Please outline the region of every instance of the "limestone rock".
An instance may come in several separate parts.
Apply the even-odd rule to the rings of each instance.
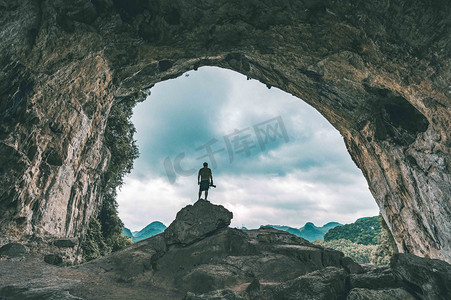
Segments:
[[[340,252],[320,247],[290,233],[269,227],[263,227],[256,230],[242,230],[226,227],[233,215],[221,206],[202,201],[181,209],[171,227],[171,234],[164,233],[148,238],[107,256],[73,267],[57,267],[52,264],[62,264],[62,259],[52,254],[46,256],[47,264],[40,259],[28,256],[18,261],[8,259],[0,260],[0,298],[25,299],[33,297],[37,299],[114,299],[119,295],[123,299],[170,300],[174,299],[197,300],[207,299],[244,300],[310,299],[315,300],[354,299],[447,299],[449,290],[446,284],[449,280],[449,266],[446,262],[421,258],[410,255],[398,255],[393,258],[391,267],[360,266]],[[187,235],[185,230],[195,230],[195,235]],[[16,283],[19,276],[22,283]]]
[[[265,299],[285,299],[289,300],[302,299],[320,300],[341,299],[346,295],[346,273],[343,269],[339,269],[334,267],[328,267],[323,269],[310,273],[288,281],[275,286],[267,285],[264,289],[263,294],[266,295]]]
[[[415,292],[417,297],[428,300],[437,299],[451,299],[451,265],[443,261],[434,259],[420,258],[414,255],[408,254],[395,254],[392,258],[390,265],[396,277],[403,281],[408,283],[408,287]]]
[[[44,261],[49,264],[56,265],[62,265],[64,261],[62,257],[60,255],[54,254],[48,254],[44,256]]]
[[[380,289],[374,290],[355,288],[351,290],[346,299],[349,300],[388,300],[386,299],[395,300],[414,300],[417,299],[405,290],[401,288],[389,289]]]
[[[80,284],[66,289],[60,284],[55,292],[62,294],[67,292],[76,297],[99,298],[100,292],[105,299],[119,293],[133,299],[157,299],[241,299],[273,299],[271,295],[281,295],[290,296],[309,292],[297,290],[306,284],[320,295],[334,295],[339,292],[327,293],[322,289],[328,284],[334,286],[338,290],[347,274],[341,263],[342,253],[314,245],[301,238],[286,232],[270,228],[261,228],[257,230],[240,230],[226,227],[233,215],[221,206],[212,204],[205,201],[200,201],[181,210],[176,219],[168,229],[175,230],[170,235],[160,234],[134,244],[127,248],[102,258],[71,268],[58,268],[51,265],[61,263],[59,257],[49,255],[45,258],[50,264],[32,261],[19,267],[0,261],[0,297],[2,288],[11,285],[15,277],[14,272],[21,272],[24,267],[29,270],[23,282],[28,282],[27,291],[48,287],[48,282],[81,279]],[[185,230],[196,228],[196,235],[186,236]],[[40,277],[43,269],[48,277]],[[272,289],[273,285],[277,285],[279,289]],[[314,273],[323,269],[324,273]],[[174,243],[174,237],[178,242]]]
[[[11,299],[16,300],[25,299],[60,300],[83,300],[83,298],[78,297],[71,295],[69,291],[66,291],[73,285],[70,283],[50,284],[44,287],[37,287],[27,282],[21,282],[8,286],[0,287],[0,299]]]
[[[348,273],[355,274],[359,274],[364,272],[364,270],[362,266],[361,266],[349,257],[343,257],[341,260],[341,264],[345,269]]]
[[[247,287],[246,286],[245,292],[246,296],[251,300],[257,300],[262,298],[261,291],[261,286],[259,280],[256,278],[255,277]]]
[[[20,243],[10,243],[0,247],[0,258],[1,256],[12,257],[19,257],[28,254],[29,250],[26,246]]]
[[[396,288],[404,287],[402,281],[396,277],[393,273],[392,269],[388,266],[366,266],[363,273],[355,274],[350,274],[350,285],[351,289],[354,288],[373,289]]]
[[[75,239],[58,239],[53,242],[56,247],[65,248],[71,248],[76,246],[78,241]]]
[[[227,227],[233,217],[233,214],[222,206],[212,204],[208,201],[200,199],[193,205],[189,205],[178,212],[176,218],[164,232],[164,236],[168,244],[182,244],[187,245],[219,229]]]

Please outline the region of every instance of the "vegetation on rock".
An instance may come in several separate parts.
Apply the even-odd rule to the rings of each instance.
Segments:
[[[82,244],[83,252],[83,261],[88,261],[107,254],[111,252],[111,248],[106,244],[103,236],[100,222],[95,218],[91,217],[88,229],[86,234],[84,243]]]
[[[132,109],[137,103],[145,99],[145,95],[140,93],[132,96],[119,99],[114,103],[110,111],[105,132],[105,144],[111,155],[108,167],[103,179],[102,201],[102,205],[96,218],[91,218],[85,242],[83,244],[83,260],[87,261],[121,249],[131,244],[131,239],[122,235],[123,222],[119,219],[117,208],[117,188],[121,187],[123,183],[123,177],[133,169],[133,161],[138,157],[139,153],[138,148],[133,137],[136,130],[130,119],[132,115]]]
[[[348,224],[330,229],[324,236],[324,241],[329,241],[342,239],[346,239],[358,244],[369,245],[375,245],[379,244],[379,240],[381,233],[381,228],[380,221],[378,215],[373,217],[363,218],[358,220],[354,223]]]
[[[369,217],[371,218],[360,219],[353,223],[331,229],[325,236],[323,241],[318,240],[313,243],[326,247],[334,249],[342,252],[356,261],[360,263],[369,263],[377,265],[385,265],[389,264],[391,256],[397,252],[392,236],[384,220],[381,216]]]

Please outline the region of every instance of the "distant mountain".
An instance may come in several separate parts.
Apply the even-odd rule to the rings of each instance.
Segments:
[[[122,235],[123,235],[127,237],[132,237],[133,239],[133,235],[132,233],[128,228],[124,227],[123,226]]]
[[[338,226],[342,226],[344,225],[337,222],[330,222],[321,227],[319,229],[324,232],[327,233],[329,230]]]
[[[304,226],[299,229],[287,226],[275,225],[265,225],[279,230],[286,231],[290,233],[303,238],[309,241],[319,240],[323,240],[326,233],[331,229],[337,226],[341,226],[341,224],[336,222],[331,222],[321,227],[316,227],[312,222],[307,222]]]
[[[335,240],[346,239],[358,244],[369,245],[378,245],[381,237],[381,225],[379,216],[370,217],[360,218],[354,223],[348,224],[338,227],[332,229],[328,231],[324,238],[325,241],[330,241]]]
[[[123,226],[123,230],[122,234],[125,236],[132,237],[133,242],[141,241],[142,240],[158,234],[164,231],[167,227],[162,223],[158,221],[154,221],[141,230],[132,232],[127,228]]]
[[[305,227],[300,228],[301,236],[309,241],[319,240],[323,240],[324,236],[326,232],[317,227],[312,223],[311,222],[307,222],[304,226]]]

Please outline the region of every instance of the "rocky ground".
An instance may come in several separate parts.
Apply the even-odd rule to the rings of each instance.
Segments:
[[[380,267],[359,265],[338,251],[322,248],[292,234],[267,227],[256,230],[241,230],[228,227],[233,214],[223,207],[201,199],[193,205],[188,205],[178,213],[176,219],[163,233],[137,243],[111,255],[80,265],[69,267],[59,267],[45,262],[42,257],[29,254],[25,246],[15,243],[0,247],[0,299],[205,299],[275,299],[451,299],[451,265],[443,261],[421,258],[407,254],[394,255],[390,266]]]

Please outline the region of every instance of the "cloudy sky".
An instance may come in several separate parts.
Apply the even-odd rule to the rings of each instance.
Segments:
[[[256,80],[246,80],[245,76],[229,70],[212,67],[203,67],[196,71],[191,71],[178,78],[159,83],[153,87],[147,100],[135,107],[132,120],[137,130],[135,136],[141,156],[135,161],[132,173],[127,176],[118,196],[119,214],[125,225],[132,230],[139,230],[151,222],[158,220],[169,226],[181,208],[196,201],[198,196],[197,173],[203,162],[208,162],[217,188],[210,188],[208,199],[215,204],[221,204],[234,213],[231,227],[257,228],[261,225],[274,224],[301,227],[307,222],[312,222],[319,226],[331,221],[350,223],[361,217],[378,215],[378,209],[361,172],[355,165],[347,152],[341,135],[315,110],[301,100],[275,88],[270,89]]]

